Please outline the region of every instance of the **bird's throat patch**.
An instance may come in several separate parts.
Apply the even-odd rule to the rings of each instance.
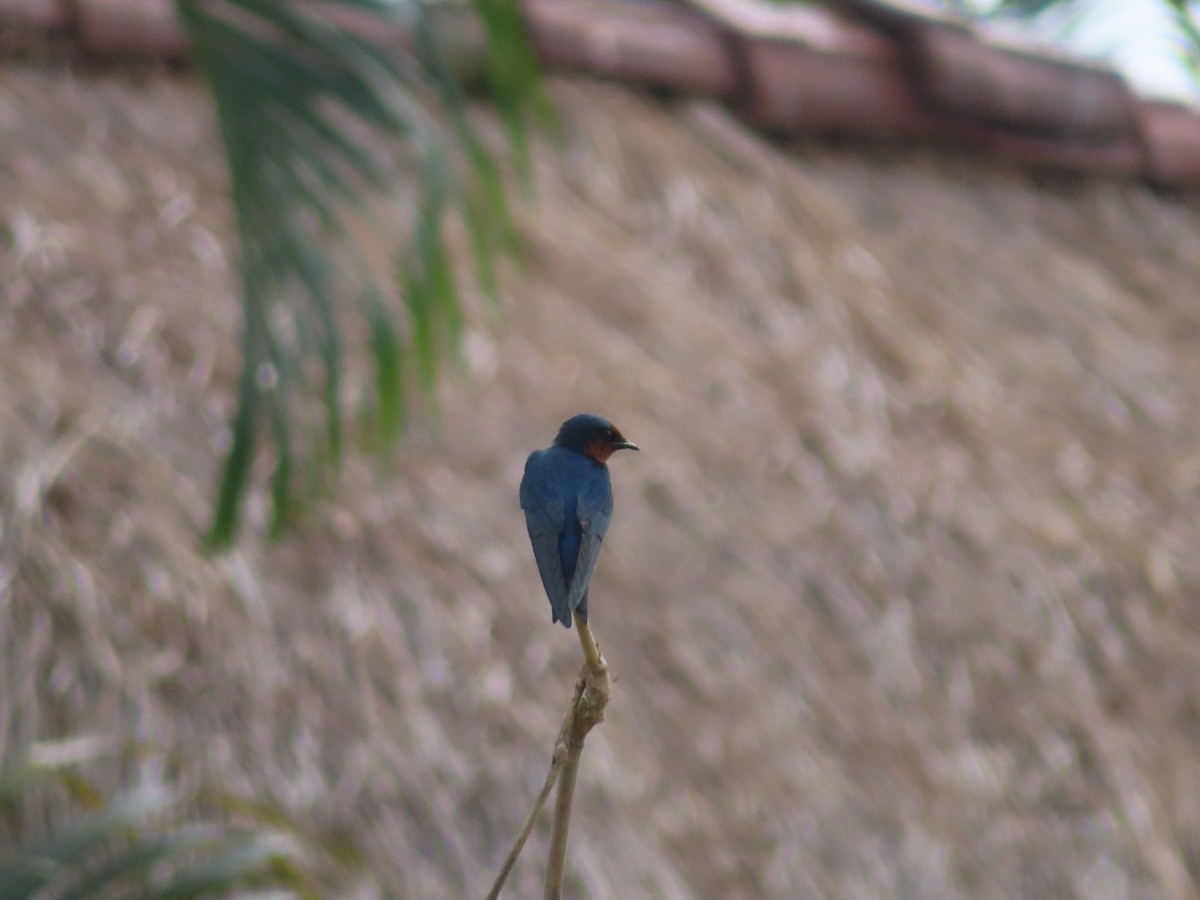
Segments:
[[[585,455],[602,465],[612,456],[616,449],[609,442],[603,441],[591,441],[585,445]]]

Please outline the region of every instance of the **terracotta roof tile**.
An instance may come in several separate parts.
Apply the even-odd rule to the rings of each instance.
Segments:
[[[1030,163],[1108,172],[1182,186],[1200,186],[1200,117],[1193,108],[1137,98],[1118,72],[1047,48],[1001,40],[951,15],[935,14],[897,0],[831,0],[821,5],[789,6],[758,0],[637,0],[522,0],[536,48],[546,66],[582,70],[632,84],[720,98],[737,110],[749,124],[779,134],[839,134],[871,139],[902,137],[946,141]],[[103,54],[138,53],[177,57],[185,51],[185,37],[167,0],[0,0],[0,24],[73,31],[86,49]],[[350,24],[386,44],[406,39],[395,26],[358,15]]]

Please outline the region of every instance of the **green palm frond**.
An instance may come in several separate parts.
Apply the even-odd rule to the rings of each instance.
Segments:
[[[237,826],[219,821],[184,821],[182,810],[194,806],[164,784],[151,781],[106,801],[102,797],[91,811],[22,848],[0,856],[0,896],[6,900],[183,900],[190,898],[223,896],[231,890],[252,886],[280,888],[299,898],[316,896],[316,876],[300,861],[327,854],[321,845],[297,838],[298,829],[257,822]],[[62,764],[17,766],[0,773],[5,789],[0,808],[14,808],[22,792],[47,775],[79,780],[65,760]]]
[[[1192,0],[1165,0],[1171,14],[1173,22],[1181,38],[1181,58],[1195,82],[1200,83],[1200,5]]]
[[[1070,0],[1001,0],[996,6],[996,12],[1006,15],[1029,18],[1038,16],[1054,9],[1061,9],[1079,6],[1079,4]]]
[[[249,487],[260,430],[266,428],[274,449],[271,533],[290,518],[299,463],[337,465],[343,450],[343,324],[349,296],[366,322],[365,350],[375,359],[375,429],[385,440],[396,436],[404,420],[409,378],[429,392],[436,378],[438,360],[460,337],[464,319],[445,235],[446,220],[456,214],[465,226],[482,289],[495,292],[494,256],[515,239],[498,164],[468,120],[460,66],[443,47],[439,25],[455,7],[407,0],[175,0],[192,44],[194,59],[211,86],[228,163],[240,247],[244,324],[238,404],[208,543],[226,547],[237,533],[242,502]],[[524,110],[546,106],[515,0],[477,0],[485,38],[484,75],[522,166],[525,162]],[[398,208],[410,215],[412,242],[398,254],[400,295],[394,302],[357,247],[347,225],[352,218],[383,234]],[[404,46],[382,47],[353,22],[391,26],[391,33],[409,35]]]
[[[942,0],[942,5],[954,11],[972,18],[988,19],[1005,17],[1020,20],[1032,19],[1048,14],[1063,16],[1070,16],[1089,5],[1090,0]]]

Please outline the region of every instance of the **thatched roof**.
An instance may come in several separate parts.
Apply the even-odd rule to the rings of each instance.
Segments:
[[[591,593],[592,622],[619,679],[607,722],[588,740],[573,826],[569,892],[576,897],[1185,897],[1200,884],[1200,681],[1198,448],[1200,216],[1193,205],[1135,185],[1079,178],[1037,178],[1003,166],[925,151],[777,150],[707,102],[657,102],[608,85],[560,80],[551,85],[566,122],[563,148],[537,148],[537,201],[525,209],[526,273],[509,273],[502,317],[475,316],[462,369],[444,379],[440,415],[420,415],[386,467],[355,455],[337,492],[288,540],[210,560],[198,553],[235,378],[238,323],[223,175],[204,93],[187,78],[10,66],[0,70],[0,194],[7,237],[0,260],[0,747],[10,760],[32,741],[79,733],[134,733],[194,779],[277,800],[303,820],[348,828],[379,877],[403,897],[482,896],[540,783],[579,658],[574,637],[551,625],[514,496],[525,455],[581,408],[609,414],[644,452],[613,461],[617,513]],[[546,835],[536,832],[514,875],[512,897],[536,895]]]

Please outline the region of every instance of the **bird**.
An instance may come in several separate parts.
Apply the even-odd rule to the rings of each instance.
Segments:
[[[550,447],[532,452],[527,460],[518,493],[541,580],[551,605],[552,621],[571,629],[573,610],[587,623],[588,587],[613,510],[613,495],[607,461],[618,449],[640,450],[604,417],[592,414],[579,414],[565,421]]]

